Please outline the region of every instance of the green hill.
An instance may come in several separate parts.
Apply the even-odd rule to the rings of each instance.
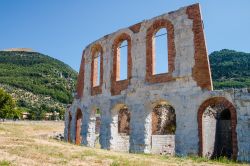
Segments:
[[[236,88],[242,88],[246,87],[249,88],[250,86],[250,53],[239,52],[232,50],[224,49],[220,51],[216,51],[210,54],[209,58],[210,60],[210,64],[212,72],[213,83],[215,89]]]
[[[65,109],[67,104],[71,103],[73,99],[72,96],[72,92],[74,91],[76,82],[77,72],[75,71],[67,65],[60,61],[43,54],[35,52],[15,51],[0,51],[0,86],[10,93],[17,101],[17,105],[24,108],[35,111],[42,109],[51,112],[56,110]]]

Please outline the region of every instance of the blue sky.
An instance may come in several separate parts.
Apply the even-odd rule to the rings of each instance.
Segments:
[[[58,59],[68,64],[78,72],[81,59],[81,52],[85,46],[105,35],[113,32],[121,28],[127,27],[141,21],[167,12],[172,11],[184,6],[199,2],[201,5],[204,22],[207,45],[209,54],[213,51],[225,48],[238,50],[239,51],[250,52],[250,0],[155,0],[126,0],[122,1],[116,0],[107,0],[103,1],[99,0],[21,0],[0,0],[0,50],[7,48],[20,48],[18,47],[30,48]]]

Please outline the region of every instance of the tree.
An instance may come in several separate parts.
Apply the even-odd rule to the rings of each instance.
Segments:
[[[5,119],[7,118],[10,119],[16,118],[21,115],[20,114],[19,112],[15,110],[15,103],[11,96],[6,92],[2,89],[0,89],[0,118]]]

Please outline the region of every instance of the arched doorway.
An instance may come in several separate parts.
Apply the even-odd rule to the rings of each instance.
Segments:
[[[111,144],[111,149],[118,151],[127,152],[129,151],[130,142],[129,138],[130,132],[130,116],[131,116],[127,106],[124,104],[118,104],[118,105],[113,108],[115,109],[112,109],[112,114],[111,133],[111,139],[112,137]]]
[[[175,140],[176,120],[175,109],[168,103],[164,101],[165,102],[159,102],[153,106],[152,117],[152,126],[151,147],[151,152],[155,154],[172,155],[176,154],[175,153]]]
[[[82,141],[81,131],[82,121],[82,114],[81,109],[78,108],[77,110],[76,117],[76,134],[75,143],[78,145],[80,145]]]
[[[236,131],[237,117],[236,110],[232,103],[223,97],[216,97],[205,100],[198,110],[198,121],[199,143],[199,151],[200,155],[206,157],[211,158],[226,157],[230,159],[236,159],[237,155],[237,136]]]
[[[71,131],[71,124],[72,118],[71,113],[69,110],[68,123],[68,142],[71,142],[71,138],[70,137],[71,133],[70,129]]]
[[[91,133],[89,133],[94,135],[91,137],[94,137],[94,141],[92,146],[94,146],[96,148],[101,148],[100,136],[100,132],[101,118],[101,112],[100,108],[94,107],[91,112],[90,117],[90,119]]]

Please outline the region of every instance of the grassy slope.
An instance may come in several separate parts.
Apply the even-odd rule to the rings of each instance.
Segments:
[[[133,166],[178,165],[228,165],[238,165],[227,160],[219,161],[208,161],[207,159],[194,157],[169,157],[157,155],[135,154],[121,153],[78,146],[71,144],[50,139],[48,136],[56,132],[63,132],[63,122],[48,122],[44,121],[38,122],[22,122],[10,122],[0,123],[0,164],[13,165],[83,165],[90,166],[94,165],[98,166],[101,165],[105,166],[109,165],[116,166],[122,165]]]

